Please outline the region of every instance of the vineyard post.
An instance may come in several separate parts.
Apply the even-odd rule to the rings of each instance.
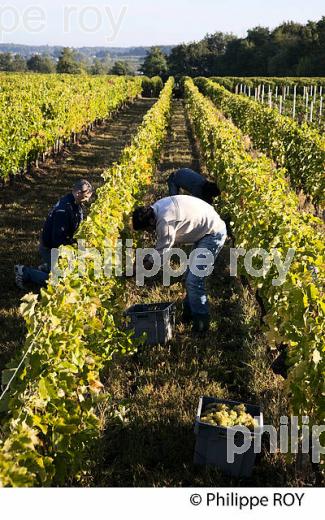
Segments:
[[[276,85],[275,94],[275,98],[277,102],[278,96],[278,85]]]
[[[320,98],[319,116],[319,121],[321,124],[322,115],[323,99],[322,95]]]
[[[294,86],[294,90],[293,107],[293,112],[292,116],[294,120],[295,119],[296,113],[296,97],[297,89],[297,85]]]
[[[262,88],[262,96],[261,100],[264,105],[264,99],[265,91],[265,87],[263,83]]]
[[[280,114],[282,114],[283,98],[281,94],[279,97],[279,110]]]
[[[251,88],[249,85],[248,90],[248,96],[251,97]]]
[[[310,110],[310,122],[313,122],[313,113],[314,103],[315,102],[311,101]]]
[[[314,89],[314,105],[316,102],[317,88],[317,86],[315,86]]]

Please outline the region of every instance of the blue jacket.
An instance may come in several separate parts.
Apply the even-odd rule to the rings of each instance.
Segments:
[[[53,248],[57,248],[62,245],[69,245],[73,243],[73,237],[83,219],[83,211],[81,205],[76,204],[73,194],[71,193],[60,199],[50,212],[43,227],[41,242],[43,246],[51,249]]]
[[[181,189],[183,189],[190,193],[193,196],[200,198],[202,197],[202,190],[207,181],[203,176],[189,168],[181,168],[175,172],[171,175],[168,181],[169,187],[169,192],[170,196],[179,194]]]

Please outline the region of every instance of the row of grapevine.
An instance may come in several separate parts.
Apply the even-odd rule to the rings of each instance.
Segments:
[[[216,76],[210,78],[229,90],[234,91],[236,86],[241,83],[246,85],[248,87],[253,88],[257,87],[263,83],[266,86],[270,86],[272,89],[277,87],[280,89],[287,87],[293,88],[296,87],[298,93],[304,94],[303,93],[305,87],[310,89],[315,87],[319,89],[321,87],[325,88],[325,82],[324,77],[240,77],[228,76],[222,77]]]
[[[28,295],[23,299],[22,310],[28,330],[24,351],[26,356],[1,405],[6,407],[8,416],[3,426],[3,439],[0,444],[0,486],[25,486],[64,484],[72,477],[76,478],[91,456],[90,446],[98,439],[100,431],[100,421],[96,414],[96,407],[101,396],[100,370],[108,364],[115,352],[126,354],[134,348],[130,334],[124,331],[120,323],[123,287],[116,277],[105,277],[103,271],[95,275],[95,259],[87,261],[82,276],[78,272],[77,261],[75,257],[69,271],[56,285],[52,276],[47,288],[42,290],[40,300],[34,295]],[[136,136],[122,154],[121,161],[104,173],[105,183],[98,191],[98,199],[91,209],[90,214],[80,229],[78,239],[85,239],[88,248],[95,248],[103,254],[109,238],[113,248],[125,223],[125,219],[149,182],[159,156],[160,149],[166,135],[169,119],[174,81],[171,77],[166,84],[157,102],[147,114]],[[61,248],[60,268],[65,266],[64,255],[75,249],[71,246]],[[9,365],[17,368],[18,358]]]
[[[7,75],[3,74],[0,78],[0,180],[5,181],[9,176],[25,171],[29,163],[35,161],[39,155],[51,149],[58,140],[62,142],[69,139],[71,135],[79,133],[96,120],[105,118],[127,101],[141,94],[142,86],[140,78],[75,76],[66,75],[20,74]]]
[[[305,86],[302,90],[295,85],[291,86],[285,85],[281,87],[262,82],[258,85],[252,88],[250,83],[237,83],[234,90],[228,85],[225,78],[225,85],[223,81],[216,82],[235,93],[247,96],[267,105],[271,108],[276,108],[282,114],[291,117],[300,124],[306,123],[320,132],[324,131],[325,123],[324,98],[324,86]]]
[[[283,169],[275,169],[271,160],[265,156],[255,158],[247,151],[244,136],[229,120],[225,119],[210,100],[202,95],[191,79],[185,81],[185,90],[187,109],[209,171],[214,175],[222,192],[222,210],[230,216],[236,247],[245,249],[262,248],[270,253],[275,248],[284,260],[290,247],[295,250],[293,261],[282,285],[275,285],[271,282],[279,277],[273,261],[269,272],[266,268],[259,277],[251,277],[251,283],[259,292],[266,310],[265,322],[268,339],[274,344],[288,344],[290,364],[288,387],[293,412],[301,416],[308,415],[315,424],[322,424],[324,420],[324,374],[325,366],[324,345],[325,301],[322,289],[324,282],[324,256],[325,250],[321,228],[322,222],[314,216],[297,211],[297,197],[290,188]],[[238,264],[247,277],[242,257]]]
[[[254,100],[233,94],[218,84],[204,78],[197,78],[196,83],[204,94],[209,96],[225,115],[231,118],[235,125],[250,137],[255,147],[260,150],[267,153],[278,165],[286,169],[293,187],[298,190],[302,189],[306,195],[310,195],[315,204],[322,206],[325,201],[325,178],[324,174],[325,160],[325,139],[316,131],[304,126],[300,126],[290,118],[280,115],[278,111],[264,106]]]

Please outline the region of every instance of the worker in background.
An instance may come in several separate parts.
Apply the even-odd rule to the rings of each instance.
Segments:
[[[193,196],[201,199],[205,201],[209,204],[212,204],[215,197],[220,196],[220,191],[215,183],[209,181],[204,177],[198,173],[189,168],[182,168],[171,174],[168,180],[169,194],[170,196],[179,195],[181,189],[184,190]]]
[[[39,250],[43,263],[38,269],[33,268],[22,265],[16,265],[14,269],[16,283],[19,288],[24,289],[24,283],[31,282],[39,286],[45,285],[51,270],[51,251],[54,247],[56,249],[63,245],[71,245],[74,241],[74,236],[78,229],[83,219],[83,203],[89,201],[92,195],[93,191],[92,185],[86,179],[81,179],[73,186],[72,191],[60,199],[50,211],[43,227],[40,243]]]
[[[164,255],[175,245],[193,244],[193,249],[201,248],[212,252],[214,261],[223,247],[227,234],[226,225],[212,206],[201,199],[186,195],[176,195],[159,200],[151,206],[136,208],[133,214],[133,230],[138,231],[155,231],[157,236],[156,249],[161,256],[162,264],[164,266]],[[210,319],[208,300],[206,293],[205,282],[206,274],[202,277],[197,275],[188,269],[185,276],[186,297],[183,303],[183,322],[193,322],[193,332],[203,333],[209,329]],[[150,255],[144,262],[145,269],[150,269],[154,262]],[[205,265],[197,265],[197,270],[205,270]],[[205,254],[198,252],[197,258],[205,258]]]

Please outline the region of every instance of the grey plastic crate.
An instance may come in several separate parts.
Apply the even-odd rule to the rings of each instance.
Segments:
[[[242,403],[237,401],[233,401],[208,397],[201,397],[199,402],[194,431],[196,436],[196,440],[194,458],[194,464],[207,465],[211,465],[216,467],[226,474],[235,477],[250,477],[254,467],[256,455],[254,452],[254,444],[252,441],[250,447],[244,454],[235,454],[233,463],[227,462],[227,432],[233,429],[219,426],[210,425],[200,421],[201,414],[205,409],[208,404],[215,403],[226,404],[232,406]],[[257,421],[259,426],[259,431],[248,433],[251,439],[262,434],[263,420],[263,415],[260,406],[244,403],[247,410]],[[242,446],[243,434],[238,432],[235,438],[236,446]]]
[[[146,332],[146,339],[143,343],[149,345],[165,344],[172,339],[175,326],[175,311],[176,307],[175,303],[167,302],[165,303],[138,304],[131,307],[125,312],[126,316],[130,318],[129,329],[134,329],[134,337],[139,338]]]

